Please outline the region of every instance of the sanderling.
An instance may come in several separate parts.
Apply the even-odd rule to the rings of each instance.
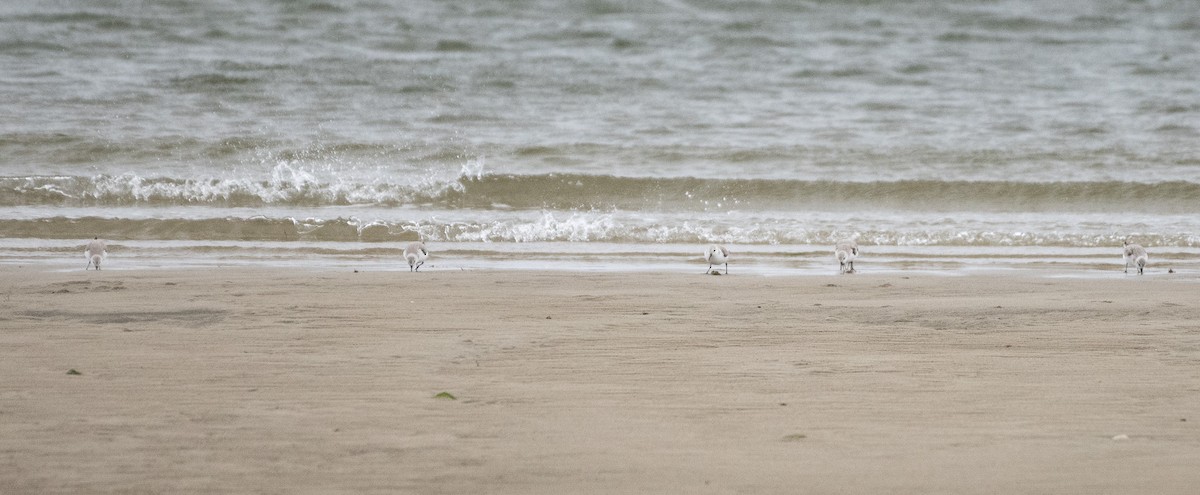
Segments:
[[[726,270],[725,274],[728,274],[728,261],[730,257],[730,253],[726,247],[721,245],[711,244],[713,245],[709,245],[705,253],[704,258],[709,264],[708,268],[705,273],[710,273],[714,264],[719,265],[724,263]]]
[[[88,261],[88,265],[85,267],[85,271],[94,265],[96,270],[100,270],[101,261],[105,259],[107,255],[106,248],[106,243],[104,240],[100,240],[97,235],[93,240],[89,241],[85,249],[85,257]]]
[[[428,256],[428,253],[423,242],[410,242],[404,249],[403,254],[410,267],[410,272],[417,271],[419,268],[425,261]]]
[[[1144,268],[1148,261],[1148,254],[1145,248],[1138,244],[1134,244],[1130,243],[1129,238],[1125,238],[1124,245],[1123,257],[1125,264],[1125,273],[1128,273],[1128,269],[1131,264],[1136,265],[1138,274],[1140,275],[1144,274]]]
[[[853,262],[859,253],[858,246],[854,239],[841,241],[837,243],[835,249],[834,254],[840,265],[839,273],[855,273]]]

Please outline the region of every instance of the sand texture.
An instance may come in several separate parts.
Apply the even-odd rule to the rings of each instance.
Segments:
[[[1121,276],[1092,280],[1012,275],[869,274],[821,277],[543,272],[347,272],[268,269],[56,272],[0,267],[0,493],[9,494],[85,493],[524,494],[601,493],[1073,493],[1186,494],[1200,490],[1200,283],[1182,278]]]

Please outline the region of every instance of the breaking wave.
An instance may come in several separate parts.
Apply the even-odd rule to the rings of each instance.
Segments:
[[[366,205],[387,207],[426,206],[449,209],[524,209],[579,210],[611,209],[653,211],[722,211],[737,210],[818,211],[865,210],[1048,212],[1127,212],[1186,213],[1195,211],[1200,183],[1184,181],[1152,183],[1105,181],[1087,182],[946,181],[922,180],[871,182],[846,182],[758,179],[649,178],[575,174],[511,175],[465,171],[456,177],[427,177],[411,183],[374,177],[360,180],[329,174],[320,175],[280,165],[261,178],[212,178],[143,177],[135,175],[0,177],[0,206],[150,206],[201,205],[212,207],[302,206],[309,207]]]
[[[909,225],[898,228],[871,228],[852,231],[829,224],[814,226],[797,221],[714,222],[710,221],[662,221],[658,219],[632,219],[605,212],[561,212],[541,211],[528,214],[472,221],[434,220],[383,221],[352,218],[315,219],[307,218],[232,217],[201,219],[132,219],[89,217],[81,218],[60,217],[18,220],[0,218],[0,238],[86,239],[100,233],[110,239],[273,242],[277,241],[386,243],[415,241],[473,243],[591,242],[625,244],[694,244],[712,242],[763,245],[829,245],[852,234],[865,246],[1048,247],[1119,247],[1128,232],[1051,230],[1035,232],[1014,228],[990,228],[961,226]],[[1137,241],[1147,246],[1200,247],[1200,234],[1193,232],[1138,232]]]

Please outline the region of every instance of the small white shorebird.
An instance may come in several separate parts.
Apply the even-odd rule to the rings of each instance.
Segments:
[[[1144,274],[1144,268],[1148,261],[1148,254],[1144,247],[1138,244],[1134,244],[1130,243],[1129,238],[1125,238],[1124,245],[1123,257],[1125,264],[1125,273],[1127,273],[1131,264],[1136,265],[1138,275]]]
[[[728,274],[728,261],[730,258],[730,254],[727,248],[722,245],[712,244],[708,246],[703,259],[709,263],[708,268],[705,273],[711,273],[713,264],[719,265],[724,263],[726,270],[725,274]]]
[[[853,263],[859,253],[858,245],[855,240],[851,239],[838,242],[835,247],[834,254],[840,265],[839,272],[843,274],[848,273],[855,273]]]
[[[85,271],[93,266],[94,266],[96,270],[100,270],[100,263],[107,257],[106,244],[105,240],[101,240],[97,237],[94,237],[94,239],[89,241],[85,249],[85,257],[88,261],[88,265],[85,267]]]
[[[424,263],[428,256],[428,252],[423,242],[410,242],[404,249],[403,254],[410,267],[410,272],[418,271],[420,266]]]

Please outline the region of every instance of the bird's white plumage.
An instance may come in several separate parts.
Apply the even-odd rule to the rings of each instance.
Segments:
[[[1139,244],[1131,243],[1127,238],[1124,243],[1123,258],[1125,265],[1125,273],[1128,273],[1128,269],[1132,265],[1136,266],[1138,274],[1144,274],[1144,269],[1148,261],[1148,254],[1145,248]]]
[[[410,242],[405,248],[403,254],[405,259],[410,267],[410,271],[417,271],[422,264],[424,263],[428,256],[428,252],[423,242]]]
[[[857,258],[859,251],[856,241],[851,239],[842,241],[837,243],[834,251],[835,257],[839,263],[839,273],[854,273],[853,261]]]
[[[726,269],[726,274],[728,274],[728,261],[731,257],[727,248],[724,245],[710,244],[706,250],[703,259],[709,263],[706,273],[710,272],[714,264],[719,265],[724,264]]]
[[[99,270],[101,262],[106,258],[107,254],[105,241],[95,237],[94,239],[89,241],[85,249],[85,257],[88,261],[88,264],[85,270],[94,266],[96,270]]]

